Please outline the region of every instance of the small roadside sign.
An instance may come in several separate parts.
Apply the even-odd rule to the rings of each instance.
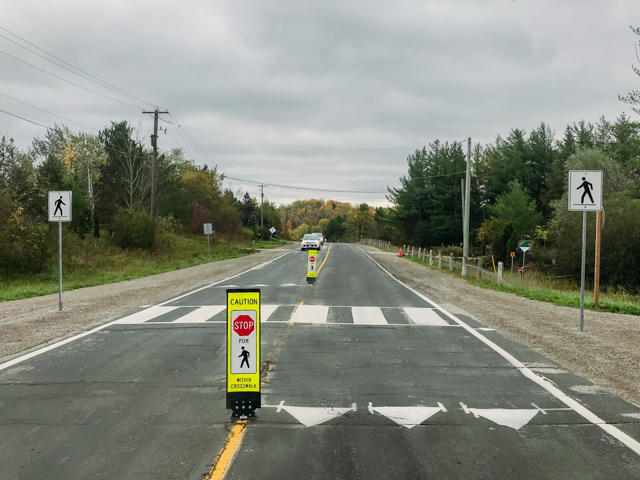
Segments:
[[[519,248],[524,252],[526,252],[531,248],[529,244],[525,241],[519,245]],[[512,256],[515,256],[515,253],[512,253]]]
[[[228,289],[227,294],[227,385],[226,404],[227,408],[232,410],[232,419],[242,419],[255,418],[255,409],[261,407],[260,378],[260,289]]]
[[[207,235],[213,234],[212,224],[210,223],[205,223],[204,225],[203,223],[204,230],[204,234]]]
[[[72,222],[72,191],[48,191],[48,212],[49,222]]]
[[[571,211],[599,211],[602,209],[603,187],[603,171],[597,171],[573,170],[569,171],[568,194],[568,209]]]
[[[269,230],[271,234],[274,234],[276,231],[275,227],[271,227]]]
[[[515,257],[515,252],[511,252],[510,255],[512,258]]]
[[[307,279],[308,283],[312,283],[316,281],[317,273],[318,265],[317,267],[318,259],[318,250],[308,250],[307,273]]]

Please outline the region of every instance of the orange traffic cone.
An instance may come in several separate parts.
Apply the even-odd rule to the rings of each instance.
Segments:
[[[402,249],[400,248],[398,256],[401,257],[402,257]]]

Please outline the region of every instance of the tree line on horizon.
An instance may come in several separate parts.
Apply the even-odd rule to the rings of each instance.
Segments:
[[[544,273],[578,279],[581,266],[581,248],[582,214],[568,211],[567,186],[569,170],[602,170],[604,174],[603,201],[606,221],[602,234],[601,267],[601,284],[636,289],[640,284],[640,137],[640,123],[623,114],[613,122],[602,117],[594,124],[582,121],[567,126],[561,139],[557,139],[549,126],[543,123],[528,134],[522,129],[512,129],[506,137],[497,136],[495,142],[485,145],[475,144],[472,149],[470,209],[471,248],[474,255],[493,255],[496,261],[508,262],[522,240],[531,240],[535,246],[527,255]],[[389,189],[388,199],[394,206],[386,222],[386,236],[381,237],[398,245],[407,244],[429,248],[462,245],[462,180],[465,176],[466,154],[461,144],[435,141],[427,147],[416,151],[407,158],[408,173],[400,179],[401,187]],[[593,253],[595,238],[595,212],[588,215],[588,251]],[[588,254],[587,267],[593,272],[594,255]]]
[[[64,126],[56,126],[22,152],[7,135],[0,137],[0,271],[11,273],[41,272],[55,263],[55,229],[47,221],[47,191],[52,190],[73,190],[73,222],[64,227],[81,241],[101,237],[119,248],[155,250],[167,234],[202,235],[202,223],[212,223],[218,238],[244,242],[270,237],[268,229],[274,226],[278,237],[298,241],[305,233],[322,232],[329,241],[353,241],[364,236],[423,247],[460,247],[462,240],[462,180],[466,166],[466,153],[461,144],[435,141],[407,157],[408,172],[400,179],[401,187],[389,189],[390,208],[319,199],[299,200],[283,206],[265,200],[261,210],[259,202],[247,192],[234,192],[224,186],[224,174],[189,160],[181,149],[162,151],[158,154],[155,216],[150,213],[151,150],[128,122],[114,122],[96,134],[76,133]],[[571,169],[596,169],[605,171],[604,207],[606,212],[601,267],[603,284],[634,288],[640,284],[639,232],[640,186],[640,124],[623,115],[613,122],[602,118],[595,124],[583,121],[568,126],[559,140],[545,123],[529,133],[517,128],[487,145],[474,144],[472,153],[471,204],[471,244],[474,254],[488,255],[506,263],[520,240],[529,237],[534,243],[531,259],[554,274],[577,277],[580,267],[580,216],[566,210],[567,171]],[[593,248],[593,214],[589,219],[589,248]]]

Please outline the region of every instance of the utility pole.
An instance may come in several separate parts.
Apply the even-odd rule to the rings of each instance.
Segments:
[[[263,228],[263,211],[264,191],[264,187],[266,187],[269,185],[259,184],[261,185],[257,185],[261,188],[261,203],[260,207],[261,213],[261,231]]]
[[[469,255],[469,246],[470,242],[469,235],[470,211],[470,190],[471,178],[470,180],[471,172],[471,138],[469,137],[467,141],[467,160],[466,169],[465,192],[464,198],[465,200],[463,221],[464,219],[463,232],[463,264],[467,263]],[[466,265],[463,265],[465,272],[466,274]]]
[[[151,142],[153,150],[152,163],[152,170],[151,193],[151,215],[154,219],[156,214],[155,207],[156,185],[157,152],[158,122],[159,114],[168,114],[168,111],[160,111],[157,108],[153,111],[143,111],[142,114],[154,114],[154,132],[151,138]]]
[[[600,261],[601,239],[601,232],[603,225],[603,211],[596,211],[596,229],[595,252],[594,279],[594,307],[597,309],[599,305],[599,296],[600,274]]]

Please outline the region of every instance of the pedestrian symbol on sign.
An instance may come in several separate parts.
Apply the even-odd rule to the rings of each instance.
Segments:
[[[242,351],[238,358],[242,357],[242,362],[241,360],[240,368],[242,368],[246,361],[246,364],[247,368],[251,368],[250,367],[248,359],[250,356],[250,352],[246,350],[245,351],[245,347],[241,347]]]
[[[63,216],[63,212],[61,206],[62,205],[67,205],[63,202],[62,197],[62,195],[60,195],[59,199],[54,202],[55,206],[54,216],[58,216],[58,209],[59,211],[60,209],[60,214],[59,216]]]
[[[591,196],[591,191],[593,188],[593,186],[590,182],[586,181],[586,177],[582,177],[583,183],[576,189],[578,190],[584,187],[584,191],[581,198],[581,203],[584,203],[585,196],[588,195],[590,200],[592,204],[595,203],[592,194]]]

